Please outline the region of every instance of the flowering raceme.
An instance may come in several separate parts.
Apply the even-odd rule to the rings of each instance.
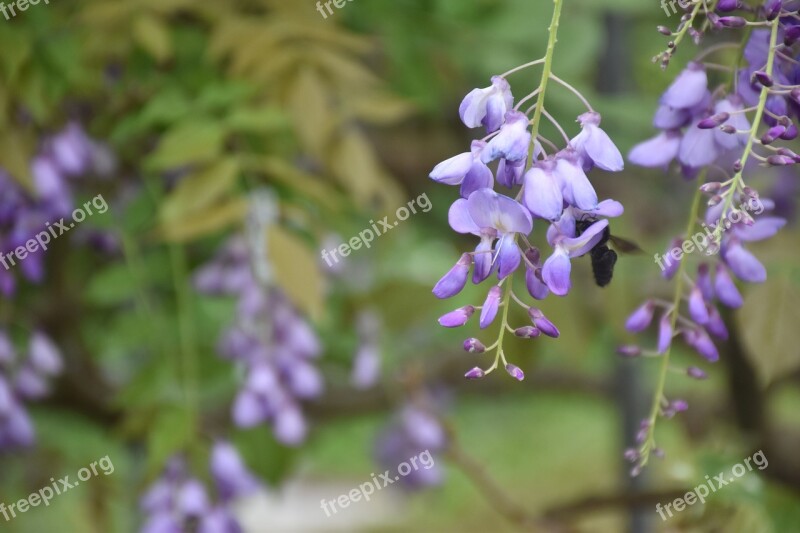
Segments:
[[[460,293],[471,277],[472,284],[480,284],[494,277],[483,305],[466,305],[442,316],[438,322],[445,327],[461,327],[479,310],[479,328],[488,328],[501,313],[500,333],[497,341],[487,347],[477,337],[464,341],[464,350],[480,353],[496,349],[494,361],[488,368],[475,367],[466,374],[467,379],[480,378],[496,369],[501,362],[510,375],[519,380],[525,378],[522,370],[507,361],[503,351],[503,336],[507,330],[522,338],[544,336],[559,337],[559,331],[538,308],[524,303],[513,287],[513,277],[522,267],[528,292],[536,300],[545,299],[549,293],[565,297],[571,289],[571,260],[586,254],[608,236],[608,218],[622,215],[623,205],[613,200],[600,201],[586,174],[595,167],[614,173],[623,169],[623,158],[613,142],[600,126],[601,118],[581,94],[551,73],[553,47],[549,45],[546,57],[491,78],[492,86],[472,90],[464,99],[459,108],[461,120],[469,128],[483,127],[488,136],[472,142],[470,150],[436,165],[429,177],[438,183],[460,186],[460,196],[449,209],[449,225],[458,233],[475,235],[479,240],[474,251],[466,252],[432,289],[437,298],[451,298]],[[560,84],[579,97],[588,110],[577,118],[581,130],[571,139],[545,109],[545,94],[550,81]],[[539,88],[515,104],[508,76],[521,70],[544,63]],[[512,300],[527,311],[531,325],[513,328],[508,325],[508,308]],[[564,138],[561,148],[539,133],[542,116],[551,121]],[[547,226],[546,241],[552,252],[546,259],[544,249],[530,244],[537,221]],[[562,3],[556,2],[550,36],[553,44]],[[534,98],[537,102],[525,110],[522,105]],[[588,223],[588,228],[581,231],[577,222]]]
[[[625,356],[660,356],[662,368],[649,417],[643,421],[637,439],[640,448],[626,451],[626,458],[635,463],[633,471],[636,475],[647,462],[651,453],[662,453],[656,447],[654,429],[658,416],[670,417],[689,406],[682,400],[668,400],[664,392],[672,340],[679,337],[708,363],[721,358],[713,339],[728,339],[728,331],[716,304],[738,309],[744,301],[735,281],[760,284],[768,278],[766,268],[744,245],[773,237],[787,221],[774,213],[776,204],[745,183],[745,175],[757,173],[757,166],[784,167],[800,163],[800,156],[779,143],[795,139],[799,133],[794,121],[800,118],[800,56],[792,47],[800,36],[796,13],[800,3],[769,0],[754,10],[733,2],[693,6],[674,33],[659,27],[660,32],[674,37],[669,50],[657,57],[665,68],[684,36],[690,34],[698,43],[706,30],[733,30],[748,25],[754,27],[743,47],[734,42],[712,45],[686,67],[663,94],[652,124],[662,132],[634,147],[629,154],[630,161],[641,166],[667,169],[676,160],[685,178],[699,178],[685,238],[693,235],[701,199],[708,198],[704,222],[714,230],[699,235],[707,242],[706,255],[716,257],[699,261],[694,278],[688,275],[688,258],[667,254],[662,257],[667,263],[662,276],[676,281],[673,301],[650,299],[630,315],[625,327],[632,332],[642,332],[657,318],[659,336],[654,351],[631,345],[618,350]],[[730,69],[728,82],[718,86],[711,85],[710,66],[719,69],[719,64],[705,65],[703,58],[733,47],[740,48],[738,59]],[[696,367],[688,367],[684,373],[695,379],[704,379],[707,373]],[[692,244],[682,236],[672,240],[671,249]]]
[[[147,518],[140,533],[156,533],[175,532],[191,530],[200,533],[241,533],[243,530],[231,512],[230,505],[235,499],[249,495],[259,489],[261,484],[247,469],[233,446],[225,442],[218,442],[213,447],[210,460],[210,471],[216,490],[216,503],[210,498],[205,486],[200,480],[191,476],[185,460],[179,456],[173,457],[168,463],[161,477],[152,484],[142,498],[140,506]]]
[[[0,330],[0,452],[33,445],[35,439],[34,428],[23,402],[42,399],[49,394],[48,380],[61,373],[63,365],[60,352],[53,342],[42,332],[35,332],[30,336],[27,356],[23,361],[19,361],[12,341],[5,331]]]
[[[255,277],[251,262],[251,253],[244,238],[235,238],[226,244],[214,261],[202,267],[195,277],[195,287],[202,293],[213,295],[229,295],[238,297],[236,322],[226,330],[220,342],[220,352],[224,357],[238,362],[245,368],[246,378],[233,406],[233,420],[238,427],[251,427],[264,422],[270,423],[278,440],[287,445],[299,445],[306,438],[307,424],[300,406],[300,401],[318,397],[324,388],[321,374],[312,363],[320,354],[321,348],[315,333],[277,288],[266,287]]]

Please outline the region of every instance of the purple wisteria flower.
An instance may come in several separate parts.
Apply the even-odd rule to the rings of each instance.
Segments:
[[[463,253],[456,263],[433,287],[434,296],[442,299],[456,296],[463,290],[472,271],[472,282],[479,285],[496,271],[498,282],[489,288],[482,304],[464,305],[441,316],[438,323],[447,328],[463,327],[478,310],[480,329],[490,328],[502,315],[501,331],[513,331],[516,336],[530,339],[545,336],[558,337],[558,329],[537,309],[524,304],[514,292],[513,275],[524,265],[526,290],[535,300],[543,300],[551,293],[564,297],[570,290],[571,260],[587,253],[604,238],[609,224],[605,217],[622,215],[622,205],[613,200],[600,201],[586,173],[595,167],[608,171],[621,171],[624,165],[621,154],[606,132],[600,128],[601,116],[578,94],[589,110],[579,116],[580,131],[571,139],[565,138],[566,146],[548,155],[543,146],[556,146],[539,133],[538,112],[531,119],[528,114],[545,102],[538,102],[526,112],[520,110],[522,100],[515,108],[508,81],[503,77],[494,77],[490,88],[472,90],[459,108],[462,121],[469,127],[485,126],[489,134],[485,139],[473,141],[471,150],[448,159],[436,166],[429,176],[436,182],[461,186],[461,197],[450,206],[448,217],[451,228],[459,233],[476,235],[480,240],[474,251]],[[464,375],[469,379],[479,379],[502,365],[514,379],[523,380],[524,370],[504,360],[502,333],[491,349],[496,349],[494,363],[488,368],[475,367]],[[544,261],[540,248],[531,244],[535,218],[548,221],[547,244],[552,247],[552,254]],[[507,323],[509,314],[504,307],[513,304],[523,307],[534,324],[512,328]],[[471,338],[464,342],[465,351],[484,354],[486,347],[479,339]],[[592,220],[585,231],[576,231],[576,220]],[[507,195],[493,191],[495,182],[513,191]],[[525,97],[525,102],[537,95],[536,91]]]
[[[212,295],[232,295],[238,298],[236,321],[224,333],[220,342],[219,351],[222,356],[235,361],[244,368],[246,377],[233,405],[232,418],[238,427],[250,427],[263,423],[270,423],[278,441],[294,447],[304,442],[308,429],[301,407],[301,401],[318,397],[323,392],[323,379],[313,362],[320,355],[321,347],[315,332],[277,288],[266,287],[258,281],[252,269],[250,252],[244,239],[235,237],[223,248],[214,261],[201,268],[195,275],[195,286],[200,292]]]
[[[227,442],[217,442],[212,450],[210,464],[211,476],[216,486],[216,503],[200,480],[191,476],[185,460],[179,456],[171,458],[160,478],[155,481],[144,494],[140,502],[140,507],[146,517],[140,533],[178,533],[190,529],[199,533],[241,533],[243,530],[230,509],[230,504],[238,498],[249,496],[261,487],[260,481],[248,471],[235,448]]]
[[[35,331],[29,339],[26,357],[20,362],[14,344],[6,331],[0,329],[0,453],[14,449],[32,446],[35,440],[34,426],[23,402],[43,399],[50,393],[49,380],[59,375],[63,368],[62,356],[53,342],[42,331]]]
[[[780,143],[798,137],[797,121],[800,117],[800,56],[793,46],[800,37],[796,13],[800,5],[797,1],[766,0],[760,6],[728,1],[700,5],[681,19],[681,31],[674,33],[664,27],[660,31],[674,38],[667,51],[657,57],[665,68],[686,34],[698,44],[706,27],[748,38],[743,55],[745,66],[738,59],[731,64],[730,73],[714,80],[719,63],[702,61],[720,51],[724,46],[709,47],[683,70],[663,94],[653,124],[662,132],[632,148],[628,159],[641,166],[666,169],[676,159],[686,178],[702,177],[695,200],[706,198],[708,206],[701,224],[697,225],[699,200],[690,216],[690,234],[674,238],[666,254],[656,254],[656,263],[661,267],[663,276],[676,284],[672,300],[650,299],[633,312],[626,324],[627,330],[637,333],[647,329],[657,316],[657,342],[651,351],[631,344],[618,350],[625,357],[658,356],[662,359],[662,377],[670,361],[671,345],[679,338],[704,360],[713,363],[723,357],[714,342],[730,336],[717,305],[739,308],[745,300],[736,282],[761,283],[767,281],[767,268],[745,245],[773,237],[787,222],[775,212],[776,202],[762,196],[745,182],[752,173],[768,177],[769,172],[757,169],[757,165],[779,169],[800,163],[800,156]],[[655,449],[654,427],[658,416],[671,417],[689,407],[684,401],[663,398],[664,382],[653,400],[652,416],[643,422],[637,441],[640,447],[625,454],[635,465],[633,473],[639,473]],[[684,374],[693,379],[706,378],[704,370],[689,366]],[[755,28],[746,34],[739,29],[749,24]],[[697,252],[701,260],[692,262],[691,253]],[[697,23],[704,16],[708,24]]]

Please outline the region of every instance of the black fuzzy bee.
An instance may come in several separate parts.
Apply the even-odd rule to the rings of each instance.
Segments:
[[[604,287],[611,282],[613,275],[613,270],[618,258],[618,254],[607,246],[609,242],[613,243],[615,247],[624,253],[634,253],[641,252],[641,249],[634,243],[618,237],[612,236],[608,225],[603,231],[602,237],[594,247],[589,252],[591,259],[593,273],[596,283],[600,287]],[[597,219],[576,220],[576,232],[578,236],[588,229]]]

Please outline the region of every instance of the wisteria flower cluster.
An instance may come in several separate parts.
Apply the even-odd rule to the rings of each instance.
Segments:
[[[115,163],[113,155],[107,146],[90,138],[77,122],[69,123],[60,133],[43,139],[40,151],[30,162],[34,191],[28,191],[22,188],[5,169],[0,168],[0,188],[4,192],[0,196],[0,253],[6,254],[21,246],[45,228],[47,222],[53,221],[70,214],[74,206],[72,181],[88,174],[106,176],[113,170]],[[22,276],[30,282],[40,283],[44,276],[44,250],[38,249],[27,257],[19,266]],[[0,292],[10,297],[15,291],[16,283],[13,272],[0,268]]]
[[[608,236],[608,218],[623,214],[623,205],[612,199],[600,201],[586,173],[596,167],[614,173],[623,169],[623,158],[614,143],[600,126],[601,118],[581,94],[550,72],[552,45],[546,57],[492,78],[492,86],[474,90],[465,97],[459,109],[461,119],[468,128],[483,127],[488,135],[472,142],[470,151],[455,156],[437,165],[430,174],[431,179],[440,183],[459,186],[460,196],[449,209],[449,224],[457,233],[476,235],[479,241],[474,251],[464,253],[456,264],[434,287],[433,292],[438,298],[450,298],[462,291],[470,276],[475,285],[494,277],[483,305],[465,305],[441,317],[438,322],[445,327],[461,327],[479,310],[479,328],[486,329],[502,313],[499,338],[488,347],[475,337],[464,341],[464,350],[475,354],[497,349],[494,361],[488,368],[475,367],[465,375],[471,379],[480,378],[496,369],[501,362],[512,377],[523,380],[523,370],[507,361],[503,352],[503,337],[506,331],[523,338],[559,337],[559,330],[538,307],[528,305],[513,291],[512,278],[522,266],[529,296],[542,301],[550,293],[565,297],[571,289],[571,260],[586,254]],[[544,98],[549,80],[557,82],[578,96],[588,110],[577,118],[582,130],[571,139],[558,122],[545,110]],[[540,63],[545,65],[539,88],[515,104],[507,75]],[[507,325],[508,308],[512,299],[527,311],[532,323],[514,328]],[[538,132],[542,117],[548,118],[563,136],[561,148]],[[536,219],[547,225],[546,239],[550,253],[530,243]],[[536,97],[536,103],[525,111],[523,104]],[[560,2],[553,17],[556,22],[560,12]]]
[[[49,337],[39,331],[34,332],[29,338],[26,358],[20,362],[13,341],[5,331],[0,330],[0,452],[33,445],[35,440],[35,433],[33,424],[23,402],[44,399],[49,393],[49,380],[61,373],[63,366],[62,358],[59,350]]]
[[[301,408],[300,401],[318,397],[323,391],[323,378],[313,362],[321,353],[320,343],[314,331],[277,288],[266,286],[257,279],[252,266],[253,256],[245,238],[233,238],[226,244],[213,261],[201,268],[195,277],[195,287],[204,294],[234,296],[238,299],[236,320],[223,334],[219,349],[222,356],[240,363],[244,369],[245,379],[233,405],[233,420],[238,427],[251,427],[266,422],[271,424],[276,438],[286,445],[300,445],[307,435],[307,422]]]
[[[239,533],[243,530],[231,511],[230,505],[235,500],[252,494],[261,487],[260,481],[247,469],[237,451],[231,444],[222,441],[215,444],[211,452],[210,471],[215,487],[215,498],[210,497],[206,487],[200,480],[192,476],[183,457],[177,456],[170,460],[160,478],[154,482],[141,499],[140,506],[147,517],[141,533],[177,533],[185,531],[196,531],[200,533]]]
[[[377,440],[376,451],[378,463],[388,469],[394,469],[401,463],[426,451],[434,456],[447,448],[447,434],[437,415],[437,406],[432,398],[426,393],[417,396],[402,407],[388,426],[382,431]],[[406,476],[399,479],[403,487],[412,490],[438,485],[444,480],[444,473],[436,461],[431,468],[414,469]]]
[[[673,239],[669,249],[679,248],[698,223],[701,199],[706,198],[707,209],[702,221],[710,244],[705,253],[715,259],[699,261],[693,278],[681,253],[669,257],[663,276],[676,281],[673,301],[649,299],[630,316],[625,327],[632,332],[644,331],[657,317],[658,336],[656,349],[648,350],[633,345],[619,348],[622,356],[660,356],[661,369],[651,410],[637,437],[639,448],[626,451],[626,457],[634,463],[633,474],[638,474],[652,453],[660,454],[653,433],[658,416],[670,417],[689,407],[683,399],[668,399],[664,393],[671,344],[678,336],[708,362],[716,362],[720,356],[713,339],[727,340],[728,332],[716,304],[738,309],[744,301],[735,279],[749,283],[763,283],[767,277],[766,268],[744,245],[773,237],[787,221],[773,214],[776,203],[746,184],[744,175],[759,172],[758,167],[783,167],[800,163],[800,156],[780,143],[793,140],[799,135],[795,121],[800,117],[800,57],[794,45],[800,37],[799,2],[768,0],[756,8],[722,0],[709,4],[697,3],[682,19],[680,28],[674,33],[661,27],[661,31],[674,37],[669,51],[659,56],[665,67],[680,39],[689,32],[698,43],[706,31],[748,27],[752,30],[744,47],[732,42],[710,46],[683,70],[663,94],[653,122],[661,131],[657,136],[634,147],[629,155],[630,162],[647,167],[667,168],[676,160],[685,178],[700,178],[686,234]],[[736,63],[731,67],[705,62],[704,58],[734,47],[741,48]],[[708,74],[711,68],[730,72],[727,80],[714,88]],[[758,219],[734,206],[741,205],[760,206]],[[704,379],[706,372],[693,366],[684,370],[691,378]]]

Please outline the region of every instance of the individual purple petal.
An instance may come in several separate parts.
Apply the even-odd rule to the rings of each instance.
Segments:
[[[251,391],[245,390],[238,394],[234,402],[232,415],[234,423],[239,427],[248,428],[256,426],[265,420],[267,416],[265,408],[257,395]]]
[[[475,160],[466,176],[461,184],[460,195],[464,198],[468,198],[471,193],[483,188],[492,188],[494,181],[493,175],[490,169],[483,163],[479,160]]]
[[[580,235],[573,238],[564,238],[560,240],[559,245],[567,250],[570,258],[575,258],[584,255],[594,248],[601,239],[605,231],[609,224],[607,220],[603,219],[595,222]]]
[[[624,207],[619,201],[608,199],[600,202],[597,207],[592,212],[595,216],[613,218],[620,216],[624,213]]]
[[[704,329],[700,328],[698,329],[689,329],[684,331],[684,340],[702,356],[710,362],[716,362],[719,358],[719,353],[713,342]]]
[[[440,317],[438,321],[442,326],[450,328],[463,326],[473,314],[475,310],[474,306],[468,305],[450,312]]]
[[[714,288],[711,279],[709,265],[706,263],[701,263],[698,267],[698,271],[696,279],[696,285],[699,287],[703,297],[708,302],[712,302],[714,298]]]
[[[652,321],[655,308],[655,303],[649,300],[634,311],[628,318],[625,326],[628,331],[633,332],[639,332],[644,330],[649,326]]]
[[[594,165],[604,170],[615,172],[623,170],[624,162],[621,154],[616,146],[607,134],[599,126],[601,118],[598,112],[587,112],[577,118],[582,127],[582,131],[575,138],[570,141],[570,145],[579,153],[588,157]]]
[[[510,162],[503,158],[499,160],[497,171],[497,181],[506,187],[511,188],[522,183],[522,179],[527,160],[522,160],[515,162]]]
[[[451,205],[448,215],[449,223],[452,229],[459,233],[470,233],[478,236],[482,230],[475,223],[470,216],[467,201],[466,199],[460,198]]]
[[[688,305],[689,312],[692,319],[699,324],[704,325],[709,321],[709,316],[707,307],[700,288],[696,286],[691,290]]]
[[[62,358],[60,352],[53,342],[45,335],[37,330],[32,336],[30,340],[29,351],[29,361],[33,368],[39,372],[46,375],[55,375],[61,372],[63,368]]]
[[[449,298],[459,293],[463,289],[466,284],[470,267],[472,263],[471,255],[464,253],[454,267],[437,282],[432,291],[434,295],[441,299]]]
[[[521,251],[512,234],[505,234],[499,241],[497,253],[498,275],[499,279],[503,279],[513,272],[518,268],[521,261]]]
[[[23,365],[18,371],[14,378],[14,388],[18,395],[22,398],[30,400],[34,400],[44,398],[50,392],[47,381],[45,376],[36,371],[28,365]]]
[[[355,388],[362,390],[370,388],[376,385],[380,379],[381,365],[381,356],[379,347],[371,343],[365,343],[359,347],[354,357],[353,366],[351,373],[351,382]]]
[[[475,249],[474,258],[474,267],[472,280],[474,284],[478,284],[488,278],[492,271],[494,266],[493,259],[493,245],[494,239],[490,237],[484,237]]]
[[[735,230],[736,236],[739,240],[750,242],[764,240],[772,237],[782,228],[786,225],[786,219],[777,217],[760,217],[751,226],[744,226],[738,225]]]
[[[654,116],[653,122],[653,126],[662,130],[669,130],[678,129],[688,124],[691,119],[691,112],[687,109],[677,109],[661,104]]]
[[[693,107],[702,101],[708,87],[708,81],[705,69],[701,64],[692,61],[677,77],[661,97],[661,104],[677,109],[684,109]]]
[[[449,185],[460,185],[472,168],[474,159],[472,153],[466,152],[455,156],[440,163],[434,167],[429,176],[432,180]]]
[[[570,275],[571,267],[569,256],[565,249],[557,247],[553,254],[548,258],[543,267],[542,272],[543,279],[549,290],[558,296],[565,296],[569,291],[571,287]]]
[[[743,306],[743,299],[733,280],[730,276],[726,267],[719,263],[716,270],[715,287],[718,298],[726,307],[737,308]]]
[[[683,258],[683,253],[681,252],[678,259],[675,259],[671,254],[672,250],[680,249],[683,242],[682,238],[676,238],[672,240],[663,257],[664,266],[662,270],[662,277],[669,280],[676,274],[680,266],[680,264]]]
[[[506,116],[506,121],[496,136],[491,139],[482,153],[481,159],[485,164],[500,158],[504,158],[511,163],[527,159],[532,134],[528,131],[529,121],[527,116],[518,111],[509,111]]]
[[[700,380],[704,380],[708,378],[707,373],[697,367],[689,366],[686,371],[688,376]]]
[[[698,168],[712,164],[717,159],[719,152],[715,139],[715,130],[709,130],[701,129],[696,126],[698,121],[694,121],[685,132],[679,146],[678,159],[683,165],[694,168]]]
[[[287,384],[296,397],[304,399],[315,398],[321,394],[324,388],[322,377],[316,367],[309,363],[301,360],[302,361],[295,361],[285,369]]]
[[[723,256],[727,265],[736,276],[743,281],[754,283],[760,283],[766,281],[767,275],[765,267],[748,251],[738,243],[733,243],[725,248],[723,252]]]
[[[560,218],[563,210],[563,198],[560,185],[556,177],[552,172],[552,166],[543,167],[536,166],[527,171],[524,177],[523,202],[526,208],[535,216],[548,220],[555,221]]]
[[[659,354],[664,354],[669,348],[672,341],[673,331],[670,313],[665,313],[659,321],[659,326],[658,345],[657,350]]]
[[[490,325],[496,317],[499,307],[502,292],[500,286],[493,286],[489,291],[482,307],[479,324],[481,329],[484,329]]]
[[[275,436],[278,441],[288,446],[298,446],[304,441],[308,430],[307,423],[301,411],[296,406],[292,405],[281,409],[276,413],[273,427]]]
[[[490,189],[481,189],[471,194],[467,205],[470,216],[477,226],[481,228],[493,228],[502,234],[509,233],[521,233],[527,236],[532,230],[532,218],[522,205],[507,196],[501,195]]]
[[[494,76],[490,87],[483,89],[475,89],[468,94],[461,103],[459,110],[460,117],[467,127],[472,128],[484,125],[488,133],[495,131],[501,126],[506,113],[513,108],[513,98],[508,81],[499,76]]]
[[[709,321],[705,326],[708,332],[720,339],[725,340],[729,339],[729,333],[722,317],[716,307],[712,305],[709,312]]]
[[[674,159],[678,156],[682,136],[679,131],[665,131],[650,139],[638,144],[632,148],[628,155],[629,161],[634,164],[645,167],[652,168],[666,167]]]
[[[540,278],[542,275],[541,269],[539,269],[539,275],[532,269],[528,266],[526,269],[526,286],[529,293],[532,297],[538,300],[542,300],[546,298],[549,293],[549,290],[547,286]]]
[[[249,472],[235,447],[229,443],[222,441],[215,443],[212,449],[209,468],[214,479],[221,498],[226,501],[253,493],[261,487],[259,481]]]
[[[555,170],[555,173],[564,185],[564,198],[570,205],[574,205],[580,209],[589,211],[595,209],[598,203],[597,195],[594,189],[583,170],[576,162],[567,157],[558,159]]]
[[[209,509],[209,500],[204,486],[198,480],[190,479],[181,486],[177,495],[177,508],[184,514],[194,517],[200,517]]]

